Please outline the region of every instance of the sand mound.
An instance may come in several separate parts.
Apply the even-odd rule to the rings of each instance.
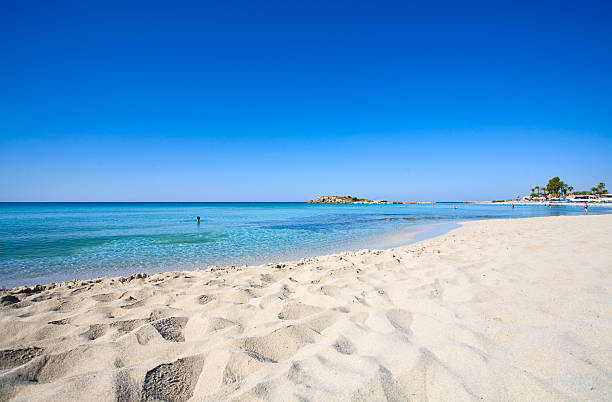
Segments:
[[[243,381],[251,374],[259,370],[262,365],[261,359],[256,358],[248,354],[242,353],[234,353],[228,361],[223,372],[223,383],[224,385],[236,383]]]
[[[284,304],[282,311],[278,314],[278,318],[284,320],[298,320],[316,313],[320,312],[322,309],[318,307],[297,302],[292,301]]]
[[[264,336],[254,337],[243,339],[237,344],[251,356],[261,361],[270,362],[278,362],[286,359],[292,356],[300,349],[306,345],[315,342],[317,334],[308,327],[291,325],[289,326],[280,328]]]

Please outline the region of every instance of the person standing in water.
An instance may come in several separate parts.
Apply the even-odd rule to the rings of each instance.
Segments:
[[[586,216],[588,213],[588,204],[586,201],[584,204],[584,212]]]
[[[196,218],[198,225],[200,222],[200,216],[196,216],[198,217]]]

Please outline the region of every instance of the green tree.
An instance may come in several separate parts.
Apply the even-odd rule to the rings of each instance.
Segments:
[[[562,181],[561,181],[559,177],[555,177],[551,179],[550,179],[546,187],[546,191],[552,196],[554,197],[558,197],[562,194],[563,190],[566,186],[566,184]]]
[[[600,182],[598,186],[595,188],[597,189],[596,192],[598,194],[607,194],[608,192],[605,188],[605,183],[601,182]]]
[[[608,192],[609,191],[605,189],[605,183],[601,182],[596,187],[592,187],[590,191],[592,193],[590,194],[596,195],[607,194]]]
[[[567,195],[569,186],[568,185],[564,183],[562,187],[561,188],[561,192],[563,196],[566,196]]]
[[[573,192],[574,188],[572,186],[568,186],[568,190],[570,194]]]

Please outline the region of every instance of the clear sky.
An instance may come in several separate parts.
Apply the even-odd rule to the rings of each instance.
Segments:
[[[612,184],[612,2],[564,1],[399,2],[305,1],[149,1],[18,1],[2,1],[0,22],[0,201],[299,201],[330,193],[397,200],[463,200],[511,198],[557,175],[577,189],[587,189],[602,181]]]

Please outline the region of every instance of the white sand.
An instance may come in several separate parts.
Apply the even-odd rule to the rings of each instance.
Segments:
[[[19,301],[2,292],[4,306],[0,308],[0,399],[24,400],[188,400],[424,400],[612,400],[612,215],[471,222],[441,237],[392,250],[337,254],[294,263],[209,271],[163,273],[141,278],[109,278],[60,284],[33,294],[13,293]]]

